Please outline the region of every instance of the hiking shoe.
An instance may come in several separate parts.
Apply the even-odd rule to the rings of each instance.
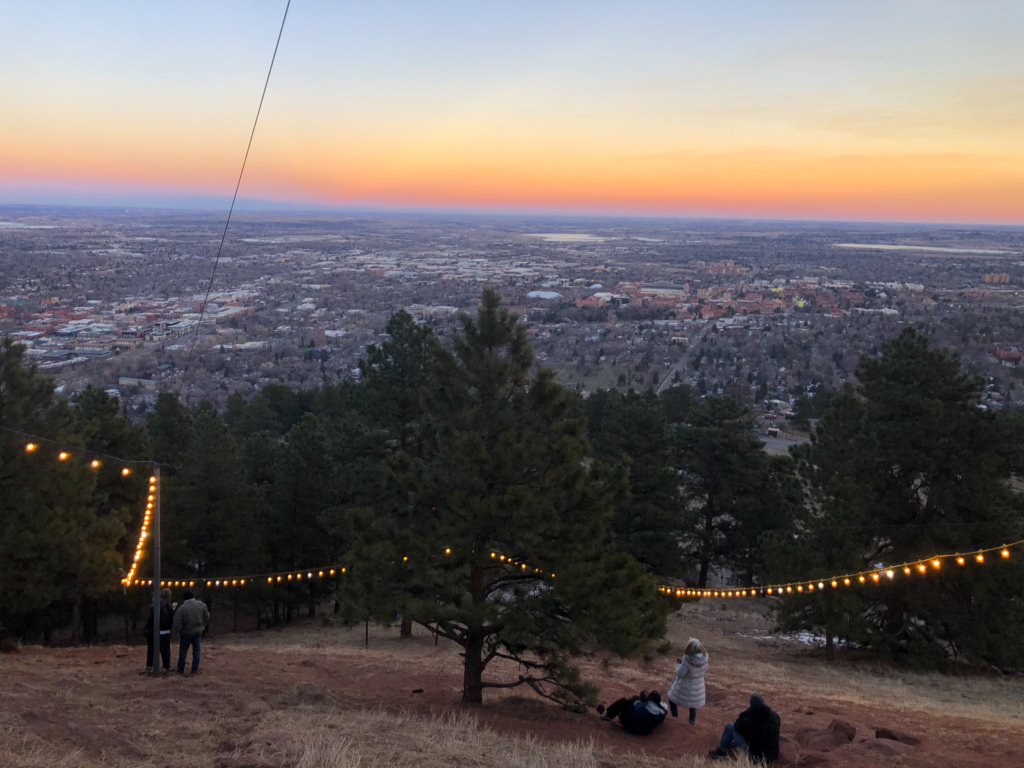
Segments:
[[[728,753],[716,747],[716,748],[708,753],[709,758],[715,760],[719,760],[726,759],[730,756]]]

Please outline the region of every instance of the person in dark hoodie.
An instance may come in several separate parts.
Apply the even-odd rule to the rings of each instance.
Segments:
[[[172,596],[170,588],[161,590],[160,627],[158,632],[159,640],[159,652],[164,670],[169,673],[170,663],[170,644],[174,610],[171,602]],[[147,670],[152,670],[155,662],[154,636],[153,627],[153,612],[150,608],[148,621],[143,632],[148,640],[147,663]]]
[[[649,694],[642,693],[629,699],[622,698],[611,704],[605,713],[602,707],[598,707],[598,712],[604,714],[607,719],[612,720],[617,717],[624,730],[635,735],[648,735],[665,720],[668,709],[662,702],[660,692],[654,690]]]
[[[751,696],[749,708],[740,714],[734,723],[728,723],[725,727],[718,747],[708,754],[714,759],[728,758],[731,749],[738,748],[745,752],[752,760],[770,763],[778,759],[779,749],[780,723],[779,715],[766,705],[762,696],[756,693]]]

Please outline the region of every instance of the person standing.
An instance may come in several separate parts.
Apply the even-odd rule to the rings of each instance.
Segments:
[[[209,625],[210,615],[208,608],[203,602],[194,598],[194,593],[188,588],[183,594],[184,601],[175,614],[173,620],[173,627],[179,634],[179,653],[177,665],[177,672],[183,675],[188,649],[192,648],[192,657],[191,674],[196,674],[199,668],[201,653],[201,638],[203,633]]]
[[[157,633],[159,640],[159,653],[165,673],[170,671],[170,644],[174,613],[171,603],[172,595],[170,589],[165,588],[161,591],[160,626]],[[153,626],[153,612],[150,608],[148,621],[143,632],[148,639],[147,662],[147,670],[151,672],[155,664],[155,650]]]
[[[705,705],[706,699],[704,678],[709,666],[709,655],[698,639],[690,638],[682,658],[678,659],[675,678],[667,691],[672,717],[678,717],[678,707],[686,707],[689,711],[688,724],[695,726],[697,710]]]

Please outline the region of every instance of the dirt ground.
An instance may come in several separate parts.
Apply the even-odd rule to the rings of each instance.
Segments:
[[[594,714],[571,714],[534,696],[528,690],[488,691],[483,707],[460,708],[461,675],[458,648],[417,628],[414,639],[399,640],[396,628],[371,628],[369,648],[363,648],[363,630],[342,630],[313,619],[282,629],[215,636],[204,642],[201,674],[154,679],[140,675],[145,661],[145,647],[25,648],[0,657],[0,766],[211,766],[236,768],[393,765],[612,766],[626,753],[644,753],[647,765],[697,766],[755,690],[780,714],[788,761],[799,766],[963,766],[996,768],[1024,766],[1024,684],[1019,680],[908,674],[845,658],[827,665],[819,652],[795,640],[770,637],[771,624],[758,604],[689,603],[671,619],[672,652],[646,660],[589,659],[582,662],[586,677],[600,686],[605,703],[643,688],[666,691],[679,651],[690,636],[698,636],[709,649],[708,702],[692,728],[682,719],[670,719],[650,737],[633,737]],[[837,718],[857,728],[853,741],[839,746],[799,746],[801,728],[825,729]],[[873,736],[883,726],[921,739],[916,747]],[[493,667],[490,679],[514,679],[515,668]]]

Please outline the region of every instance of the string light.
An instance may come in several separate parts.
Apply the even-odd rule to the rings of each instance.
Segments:
[[[25,451],[29,453],[35,452],[38,446],[35,444],[30,442],[25,445]]]
[[[1007,559],[1011,556],[1010,555],[1008,548],[1004,547],[1001,551],[1000,553],[1002,558]]]
[[[60,452],[58,455],[58,460],[63,461],[67,460],[70,456],[70,454],[66,452]]]
[[[130,475],[131,471],[128,467],[124,467],[123,469],[122,467],[121,474],[122,476],[126,476]]]
[[[90,464],[91,468],[96,469],[97,469],[101,466],[101,462],[99,460],[95,459],[90,462]]]

